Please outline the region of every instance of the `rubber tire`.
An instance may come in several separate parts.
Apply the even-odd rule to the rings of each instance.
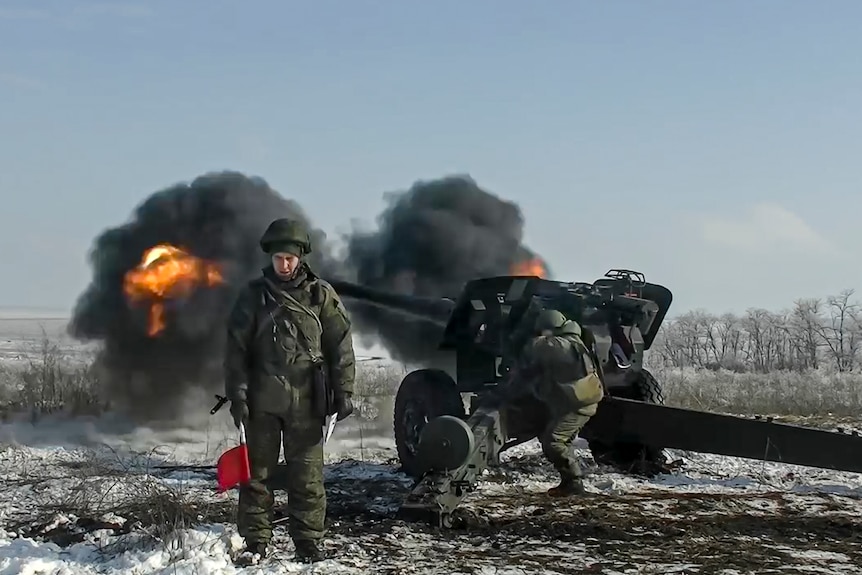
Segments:
[[[623,443],[607,444],[594,441],[590,443],[589,447],[595,461],[600,464],[610,465],[625,473],[635,473],[649,476],[658,473],[664,465],[664,456],[661,449],[654,449],[638,443]],[[617,394],[620,397],[661,405],[665,403],[661,385],[655,377],[646,369],[642,369],[638,378],[629,389]]]
[[[394,409],[394,434],[397,451],[402,471],[417,479],[422,474],[417,468],[415,456],[415,445],[411,448],[411,442],[405,420],[409,407],[415,407],[428,420],[443,415],[450,415],[462,418],[466,417],[462,397],[454,380],[444,371],[436,369],[421,369],[409,373],[402,381],[397,391]],[[421,427],[418,428],[415,439],[417,443]]]
[[[649,403],[661,405],[665,404],[662,387],[656,378],[647,369],[642,369],[640,378],[635,382],[637,399]]]

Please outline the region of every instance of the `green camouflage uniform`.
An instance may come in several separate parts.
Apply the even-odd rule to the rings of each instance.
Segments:
[[[550,412],[550,423],[539,436],[544,454],[561,476],[561,485],[549,491],[550,495],[563,495],[571,493],[583,493],[582,471],[569,446],[584,426],[595,413],[604,393],[593,359],[580,337],[580,326],[554,310],[546,310],[537,318],[536,329],[544,334],[530,340],[524,348],[521,358],[521,371],[533,375],[538,397],[544,401]]]
[[[289,282],[279,278],[272,267],[265,268],[262,276],[250,282],[240,293],[229,318],[225,365],[226,392],[236,423],[244,418],[251,469],[251,482],[239,490],[238,528],[248,545],[263,554],[272,534],[274,496],[270,484],[283,445],[286,473],[288,530],[300,554],[315,556],[320,553],[319,544],[325,534],[326,497],[323,480],[323,416],[314,411],[313,375],[318,358],[324,358],[324,372],[333,388],[339,420],[350,413],[355,373],[355,364],[350,321],[340,298],[329,284],[317,277],[303,261]],[[269,253],[286,251],[303,256],[310,251],[310,243],[299,224],[277,219],[262,237],[261,246]],[[303,312],[296,302],[313,312],[314,316]],[[279,302],[289,308],[279,309]],[[285,299],[285,293],[295,300]]]

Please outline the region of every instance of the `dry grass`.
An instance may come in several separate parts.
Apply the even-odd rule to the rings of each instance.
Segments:
[[[719,371],[672,368],[654,370],[654,374],[662,383],[667,404],[694,409],[743,414],[761,414],[807,416],[858,416],[862,411],[862,374],[830,372],[826,370],[812,370],[804,372],[778,371],[767,373],[737,373],[723,370]]]
[[[214,499],[209,491],[185,481],[168,481],[156,475],[153,462],[144,454],[129,458],[118,456],[107,459],[104,454],[93,451],[83,458],[40,469],[39,473],[20,476],[14,487],[29,487],[33,497],[29,506],[31,512],[10,522],[9,528],[25,536],[48,539],[62,546],[80,542],[93,533],[114,536],[112,543],[101,548],[108,555],[131,549],[161,547],[172,552],[184,548],[183,533],[197,525],[230,522],[235,518],[236,499]]]
[[[763,414],[813,416],[849,416],[862,412],[862,373],[839,373],[826,370],[792,371],[776,371],[765,373],[738,373],[727,370],[655,367],[653,372],[663,384],[667,404],[696,409],[744,414]],[[0,417],[25,413],[35,421],[43,414],[96,415],[110,409],[99,372],[93,364],[64,361],[57,345],[44,337],[40,350],[22,366],[9,367],[0,363]],[[357,366],[354,401],[357,419],[385,427],[391,424],[394,396],[398,385],[407,371],[403,366],[361,362]]]
[[[73,415],[93,415],[101,413],[110,407],[104,398],[102,382],[97,369],[91,362],[83,365],[62,361],[59,346],[44,337],[38,354],[30,357],[24,366],[8,366],[0,363],[0,417],[5,417],[12,413],[29,413],[34,420],[41,415],[63,412]]]
[[[64,361],[58,345],[45,336],[38,352],[29,357],[24,365],[5,365],[0,361],[0,419],[7,419],[10,415],[27,414],[35,423],[42,415],[63,414],[71,416],[98,415],[110,409],[112,405],[106,396],[101,373],[93,361],[81,362]],[[407,371],[397,366],[367,364],[360,362],[357,368],[354,400],[357,418],[384,423],[390,422],[395,390]]]

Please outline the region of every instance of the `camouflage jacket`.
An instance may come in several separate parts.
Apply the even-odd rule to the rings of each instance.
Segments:
[[[265,269],[262,276],[253,280],[240,292],[228,319],[224,366],[226,395],[230,399],[246,399],[260,410],[277,413],[289,411],[305,400],[316,362],[324,361],[326,375],[335,392],[352,395],[355,376],[355,363],[350,320],[340,298],[332,287],[304,265],[291,281],[277,279],[271,267]]]
[[[534,337],[526,345],[520,358],[519,369],[532,384],[537,396],[552,406],[555,410],[574,411],[595,405],[603,398],[604,390],[592,356],[580,338],[573,334]]]

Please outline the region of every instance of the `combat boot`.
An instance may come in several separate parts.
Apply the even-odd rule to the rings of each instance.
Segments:
[[[268,545],[266,541],[260,541],[258,542],[254,542],[249,545],[248,548],[251,552],[260,555],[263,559],[267,554],[267,549]]]
[[[301,539],[295,541],[296,557],[298,561],[306,563],[313,563],[325,560],[325,557],[323,551],[317,541],[309,539]]]
[[[551,488],[547,491],[547,495],[554,497],[566,497],[580,495],[584,495],[586,491],[581,478],[564,477],[559,485]]]
[[[267,541],[259,541],[257,542],[247,542],[246,547],[240,555],[236,558],[235,563],[239,566],[248,566],[255,565],[266,557],[267,553]]]

